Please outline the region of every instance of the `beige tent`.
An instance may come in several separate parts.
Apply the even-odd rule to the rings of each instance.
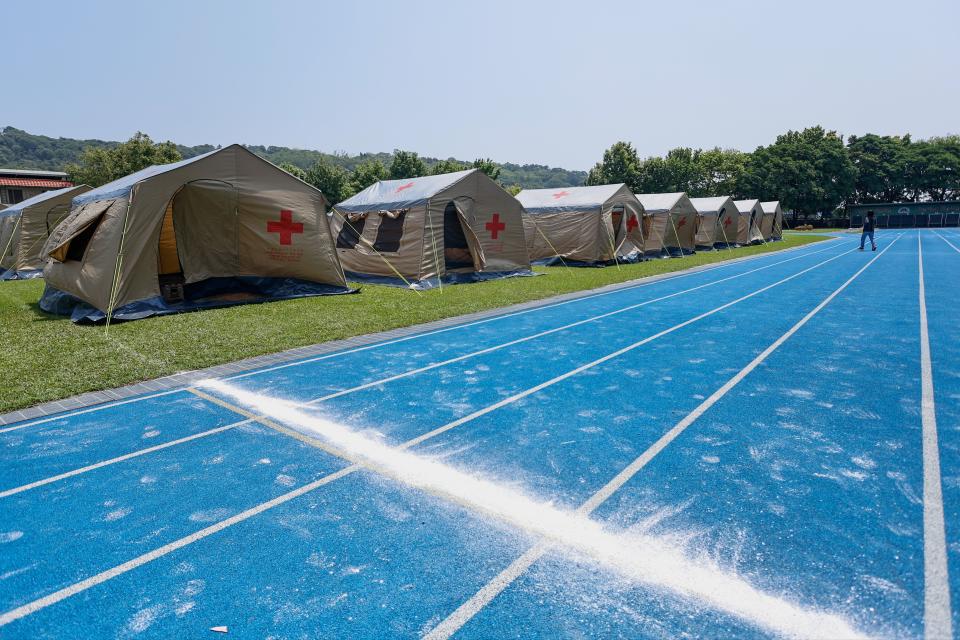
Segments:
[[[71,314],[75,321],[130,319],[216,306],[315,295],[349,292],[324,215],[326,200],[320,192],[237,144],[180,162],[147,168],[75,198],[69,215],[50,236],[42,252],[49,258],[43,273],[48,285],[40,304],[45,311]]]
[[[697,210],[700,221],[697,230],[696,242],[698,250],[702,247],[722,248],[736,245],[739,213],[732,199],[726,196],[721,197],[691,198],[691,202]]]
[[[533,189],[521,191],[517,197],[524,208],[524,226],[530,260],[548,263],[555,261],[576,265],[596,265],[611,264],[620,259],[630,259],[643,244],[644,209],[626,184],[614,184],[550,189]]]
[[[764,240],[759,227],[763,214],[759,200],[753,200],[738,200],[734,202],[740,214],[737,242],[742,245],[761,244]]]
[[[380,181],[334,207],[330,224],[336,238],[336,247],[342,263],[350,277],[392,284],[403,283],[418,287],[430,287],[442,282],[469,282],[531,273],[524,234],[521,204],[480,170],[472,170],[410,179]]]
[[[24,279],[42,276],[43,265],[42,248],[53,229],[69,214],[72,198],[92,190],[87,184],[44,192],[5,209],[0,215],[0,280]]]
[[[771,218],[770,235],[764,237],[770,240],[782,240],[783,216],[783,212],[779,201],[761,202],[765,220],[769,214]]]
[[[662,244],[664,248],[670,255],[675,257],[694,252],[697,220],[697,212],[686,193],[682,192],[674,193],[650,194],[636,194],[648,215],[654,216],[654,220],[659,219],[660,223],[656,226],[658,231],[662,228]]]

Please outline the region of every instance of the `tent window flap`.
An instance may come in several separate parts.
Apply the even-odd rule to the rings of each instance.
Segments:
[[[349,216],[344,218],[342,226],[337,236],[336,245],[336,249],[354,249],[359,242],[363,232],[367,216],[361,216],[352,221]]]
[[[394,215],[390,212],[385,212],[381,217],[374,246],[375,251],[385,253],[395,253],[399,251],[400,247],[400,243],[403,233],[403,225],[407,211],[403,210]]]
[[[100,224],[106,212],[112,205],[114,201],[92,202],[82,209],[71,223],[68,231],[56,241],[56,244],[47,251],[48,256],[59,262],[63,262],[75,260],[79,261],[83,259],[88,245]]]

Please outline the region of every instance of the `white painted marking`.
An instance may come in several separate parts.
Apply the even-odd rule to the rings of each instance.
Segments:
[[[922,238],[918,233],[919,296],[921,371],[923,487],[924,552],[924,620],[925,638],[931,640],[952,639],[952,620],[946,548],[944,515],[932,366],[929,339],[923,261]]]
[[[960,249],[949,240],[938,232],[935,232],[937,236],[941,238],[945,242],[952,248],[959,253],[960,253]],[[918,236],[919,238],[919,233]]]
[[[127,404],[151,399],[176,393],[183,392],[184,388],[179,388],[142,396],[138,396],[123,400],[100,404],[86,408],[67,412],[44,418],[7,427],[0,428],[0,434],[18,430],[46,423],[102,410]]]
[[[268,372],[283,368],[301,365],[383,347],[412,340],[532,313],[582,301],[633,290],[737,265],[743,263],[761,259],[782,252],[769,252],[724,262],[702,269],[697,269],[647,282],[641,282],[635,285],[597,293],[555,303],[505,314],[431,331],[425,332],[316,357],[293,361],[272,367],[254,370],[223,378],[229,380]],[[97,405],[22,423],[0,429],[0,434],[75,416],[185,391],[186,386],[147,395]],[[816,251],[800,251],[811,247],[804,245],[785,250],[785,252],[797,251],[803,257],[823,252],[833,247],[832,241],[823,241],[827,246]]]
[[[355,463],[347,467],[259,505],[109,569],[4,613],[0,615],[0,628],[8,624],[137,568],[175,551],[282,504],[365,467]],[[675,331],[789,281],[854,251],[851,249],[816,264],[779,281],[677,325],[564,374],[431,431],[404,442],[396,449],[403,451],[456,427],[530,395],[570,377]]]
[[[237,427],[252,421],[250,419],[233,423],[160,444],[102,461],[6,490],[0,491],[0,499],[4,498],[101,468],[181,444],[220,433]]]
[[[724,282],[825,251],[833,247],[828,247],[823,249],[759,267],[687,289],[554,328],[449,359],[349,388],[310,400],[306,404],[313,405],[363,390],[375,387],[481,355],[489,353],[592,322],[596,321],[718,284]],[[195,439],[203,435],[198,435],[174,441],[121,456],[5,491],[0,492],[0,499],[18,493],[136,457]],[[235,406],[217,402],[211,395],[196,393],[196,387],[188,387],[180,390],[194,393],[205,400],[220,404],[231,410],[243,414]],[[226,429],[220,428],[202,434],[210,435]],[[250,420],[234,424],[238,426]],[[231,380],[241,376],[224,379]],[[268,424],[272,429],[277,426]]]
[[[722,398],[843,291],[898,240],[898,236],[891,243],[768,347],[663,435],[632,462],[581,505],[577,512],[588,516],[642,469],[684,431]],[[436,626],[425,636],[425,640],[442,640],[450,637],[471,619],[549,550],[550,546],[540,542],[522,555]]]

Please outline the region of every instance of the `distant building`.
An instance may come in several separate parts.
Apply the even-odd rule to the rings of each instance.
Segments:
[[[67,174],[63,172],[38,170],[10,169],[0,168],[0,205],[9,205],[18,203],[46,191],[72,186],[72,182],[67,181]]]
[[[960,222],[960,201],[943,201],[939,202],[929,201],[927,202],[911,202],[856,204],[848,204],[846,208],[850,221],[851,229],[862,226],[864,218],[869,211],[874,211],[877,227],[884,228],[937,227],[956,227]]]

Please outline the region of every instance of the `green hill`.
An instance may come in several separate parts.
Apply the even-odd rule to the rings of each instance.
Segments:
[[[8,126],[0,130],[0,167],[7,168],[62,170],[67,164],[78,162],[82,151],[88,147],[112,146],[118,142],[92,139],[55,138],[33,134]],[[583,185],[587,175],[585,171],[574,171],[540,165],[521,165],[510,163],[502,163],[500,181],[506,185],[519,185],[525,188],[550,188]],[[369,160],[378,159],[388,165],[393,157],[391,153],[363,153],[358,155],[330,154],[319,151],[257,145],[246,145],[250,150],[276,164],[288,163],[307,169],[322,157],[351,170],[360,163]],[[213,145],[190,146],[176,145],[185,159],[215,149]],[[424,157],[428,167],[440,159]]]

